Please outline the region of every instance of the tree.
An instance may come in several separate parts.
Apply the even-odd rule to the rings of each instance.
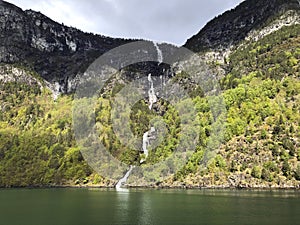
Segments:
[[[261,168],[258,166],[254,166],[251,173],[251,176],[255,178],[259,178],[257,179],[261,178],[262,172]]]
[[[270,170],[269,172],[268,170],[264,168],[262,169],[261,178],[267,181],[271,182],[273,179],[271,176]]]
[[[300,164],[298,164],[296,170],[294,172],[294,176],[296,180],[300,181]]]
[[[290,175],[291,171],[291,169],[289,164],[287,160],[284,160],[282,167],[282,171],[284,176],[286,176],[286,177]]]

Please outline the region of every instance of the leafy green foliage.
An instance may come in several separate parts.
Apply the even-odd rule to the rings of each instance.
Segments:
[[[299,144],[300,134],[300,84],[299,79],[300,41],[299,37],[300,25],[287,26],[257,42],[246,43],[231,54],[229,58],[228,73],[220,82],[224,91],[221,95],[224,99],[227,111],[225,122],[224,140],[220,137],[214,137],[214,129],[221,121],[215,121],[210,109],[210,100],[195,86],[186,86],[197,111],[197,119],[194,123],[199,123],[199,137],[196,149],[184,167],[176,173],[171,182],[181,182],[196,185],[223,185],[231,176],[235,186],[239,186],[242,178],[249,182],[280,184],[291,181],[296,182],[300,180],[300,148]],[[49,92],[37,86],[19,82],[0,83],[1,90],[0,101],[0,186],[15,186],[73,184],[87,183],[96,184],[103,181],[85,162],[75,142],[71,124],[71,110],[72,96],[61,96],[57,101],[53,101]],[[165,159],[173,153],[181,140],[183,145],[189,146],[184,142],[186,138],[181,136],[181,124],[188,119],[186,114],[180,118],[175,107],[161,99],[155,106],[155,110],[150,110],[145,99],[134,104],[130,111],[118,116],[114,114],[112,103],[123,84],[116,83],[111,90],[99,97],[95,108],[96,126],[99,131],[99,139],[113,156],[128,164],[139,165],[142,154],[121,141],[114,131],[113,125],[122,126],[129,123],[131,132],[141,139],[143,134],[156,124],[164,123],[167,129],[166,135],[155,148],[149,148],[149,156],[145,163],[153,164]],[[221,141],[217,154],[210,153],[209,146],[216,146]],[[180,72],[174,79],[187,79],[186,74]],[[185,108],[184,102],[177,107]],[[126,108],[126,102],[119,106]]]
[[[50,93],[37,86],[19,82],[1,83],[1,98],[0,102],[3,107],[0,118],[0,186],[29,186],[52,185],[60,185],[70,183],[80,178],[86,178],[93,172],[84,160],[78,148],[76,147],[71,126],[71,96],[66,96],[59,98],[57,102],[54,102]]]

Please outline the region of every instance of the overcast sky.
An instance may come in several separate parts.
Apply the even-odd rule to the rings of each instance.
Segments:
[[[243,0],[159,0],[65,0],[6,0],[24,9],[31,9],[41,12],[56,21],[66,25],[75,27],[87,32],[91,32],[114,37],[141,38],[172,43],[179,45],[184,44],[187,39],[198,32],[208,21],[223,12],[238,5]]]

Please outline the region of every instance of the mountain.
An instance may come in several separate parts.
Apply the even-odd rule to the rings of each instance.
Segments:
[[[218,76],[222,92],[215,99],[204,96],[202,91],[178,65],[171,70],[171,65],[162,64],[155,62],[137,64],[123,69],[110,79],[104,93],[100,93],[95,108],[95,119],[99,133],[99,139],[111,154],[126,164],[137,165],[144,159],[139,152],[121,143],[113,129],[116,125],[124,126],[128,122],[132,132],[140,138],[149,130],[151,121],[157,121],[157,115],[162,118],[169,132],[159,146],[149,151],[146,164],[154,164],[170,156],[178,146],[181,128],[181,121],[175,108],[167,101],[159,99],[150,110],[148,99],[140,100],[133,105],[128,121],[118,118],[112,123],[111,119],[113,103],[117,93],[134,78],[151,75],[146,82],[158,80],[160,86],[175,81],[184,87],[190,95],[197,109],[197,119],[201,125],[200,135],[196,149],[185,166],[172,177],[155,183],[157,186],[180,187],[249,187],[300,188],[300,132],[299,128],[300,94],[299,69],[300,51],[300,33],[299,2],[294,0],[282,1],[246,0],[234,9],[228,11],[212,20],[197,34],[188,40],[184,46],[195,52]],[[90,63],[100,55],[116,47],[134,41],[106,37],[87,33],[57,23],[39,13],[30,10],[24,11],[13,5],[1,0],[0,5],[0,181],[0,187],[78,185],[114,186],[115,181],[105,179],[99,175],[88,165],[76,143],[72,123],[72,103],[74,99],[72,91],[76,86],[77,81]],[[218,102],[219,96],[224,99],[226,110],[225,121],[218,120],[210,111],[210,102],[214,101]],[[165,56],[166,44],[150,43],[160,59]],[[221,142],[216,152],[207,160],[209,142]],[[221,122],[225,125],[223,138],[214,136],[214,129],[218,129]],[[143,185],[143,181],[128,177],[129,184],[135,186]],[[147,175],[154,179],[160,176],[153,171],[147,171]],[[52,91],[62,94],[54,100]],[[183,63],[195,63],[192,58]],[[166,173],[169,168],[162,167],[161,170]]]
[[[276,0],[264,1],[248,0],[243,2],[235,8],[226,12],[212,20],[197,34],[190,38],[184,45],[184,47],[188,48],[195,52],[226,49],[237,45],[251,35],[256,29],[256,31],[264,29],[271,29],[270,25],[275,22],[275,27],[272,31],[279,29],[284,25],[291,25],[299,22],[299,15],[300,5],[298,0]]]
[[[132,41],[128,40],[107,37],[90,33],[85,33],[77,29],[65,26],[54,21],[40,13],[30,10],[23,10],[16,6],[7,2],[0,0],[0,28],[1,32],[0,37],[0,62],[5,63],[10,63],[22,65],[32,69],[38,73],[45,80],[53,84],[58,82],[59,88],[59,92],[65,93],[70,91],[76,82],[76,75],[84,72],[91,63],[102,54],[116,47]]]
[[[187,40],[183,46],[200,55],[204,60],[212,64],[211,68],[218,77],[221,78],[229,72],[228,63],[230,55],[240,47],[244,45],[248,45],[252,42],[257,41],[270,34],[284,27],[299,24],[300,18],[300,5],[298,0],[292,0],[284,1],[278,0],[262,1],[248,0],[243,2],[233,9],[227,11],[210,21],[196,34]]]

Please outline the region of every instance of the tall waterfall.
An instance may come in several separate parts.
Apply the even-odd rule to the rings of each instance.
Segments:
[[[143,134],[142,149],[142,150],[144,154],[144,158],[140,160],[140,164],[146,161],[148,157],[149,154],[148,147],[150,144],[150,138],[155,131],[155,127],[151,127],[151,129]],[[149,88],[148,92],[149,102],[149,109],[152,110],[153,104],[157,102],[157,97],[156,95],[151,73],[148,76]],[[119,180],[115,187],[117,191],[123,191],[122,186],[126,183],[128,178],[133,170],[134,166],[131,165],[129,170],[126,173],[124,177]],[[163,62],[163,56],[162,52],[157,43],[153,42],[157,52],[157,60],[159,64]],[[163,76],[160,76],[160,79],[163,80]],[[164,80],[164,84],[165,86],[165,82]]]
[[[153,104],[157,102],[157,98],[154,87],[152,78],[150,73],[148,76],[149,85],[150,87],[148,91],[149,101],[149,108],[151,111]],[[163,54],[157,42],[153,42],[153,44],[156,50],[157,54],[157,60],[159,63],[160,65],[163,61]],[[163,76],[161,74],[160,78],[162,83],[165,85],[165,80]]]
[[[152,133],[155,132],[155,128],[153,127],[151,127],[150,131],[145,132],[143,135],[143,139],[142,150],[144,154],[145,158],[140,160],[140,163],[142,163],[146,161],[149,154],[148,147],[150,145],[150,141],[149,136],[151,136]],[[152,78],[151,73],[148,76],[149,85],[150,87],[148,91],[149,101],[149,109],[152,110],[153,104],[157,102],[157,98],[154,87]],[[163,54],[161,50],[156,42],[153,42],[154,47],[155,46],[157,54],[157,60],[159,63],[159,64],[163,62]],[[162,82],[163,79],[163,76],[161,74],[160,78]]]

